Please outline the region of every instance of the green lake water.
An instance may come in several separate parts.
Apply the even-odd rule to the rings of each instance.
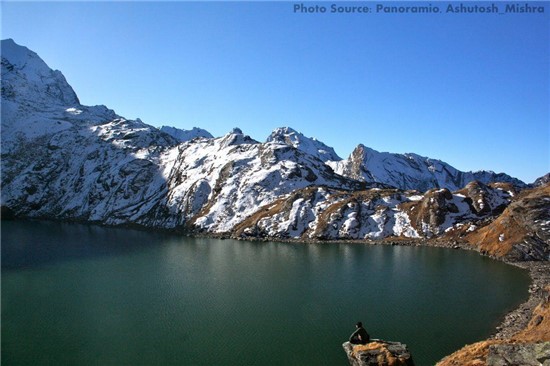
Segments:
[[[505,314],[527,298],[530,280],[526,271],[481,256],[476,253],[437,248],[374,246],[359,244],[294,244],[271,242],[251,242],[184,237],[159,233],[50,222],[17,221],[2,223],[1,365],[348,365],[341,345],[353,331],[356,321],[363,322],[371,337],[403,342],[408,345],[418,366],[430,365],[462,346],[489,336]]]

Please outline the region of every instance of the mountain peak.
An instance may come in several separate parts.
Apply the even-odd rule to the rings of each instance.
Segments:
[[[15,46],[22,47],[26,48],[26,47],[19,45],[11,38],[9,38],[1,40],[2,47]]]
[[[343,160],[335,153],[334,149],[328,146],[315,138],[310,138],[305,136],[301,133],[289,127],[280,127],[273,130],[271,134],[267,138],[266,142],[275,142],[284,144],[291,146],[316,157],[324,162],[331,161],[336,161]]]
[[[1,51],[2,61],[5,63],[9,63],[11,66],[19,71],[25,70],[24,71],[31,76],[36,76],[46,75],[54,71],[34,52],[23,46],[17,44],[12,38],[1,41]]]
[[[17,65],[21,65],[25,63],[28,58],[33,56],[38,57],[36,53],[30,50],[27,47],[17,44],[13,39],[9,38],[1,41],[1,45],[2,57],[8,59],[12,64]]]
[[[285,135],[296,134],[300,134],[299,132],[294,129],[290,127],[277,127],[279,128],[275,128],[272,132],[271,135]]]
[[[225,146],[244,144],[256,144],[259,142],[244,134],[240,128],[235,127],[228,133],[221,138],[222,143],[221,146],[227,147]]]
[[[175,127],[167,126],[161,126],[160,130],[170,135],[180,142],[184,142],[192,140],[196,138],[214,138],[209,132],[205,130],[200,128],[194,127],[190,130],[180,129]]]
[[[50,68],[36,53],[23,46],[19,45],[12,39],[6,39],[1,41],[2,77],[2,97],[9,100],[16,97],[25,100],[34,104],[38,103],[47,106],[53,106],[60,105],[66,107],[74,107],[80,105],[78,97],[61,72]]]
[[[550,173],[547,173],[547,174],[543,176],[536,179],[532,184],[534,187],[542,186],[546,185],[550,183]]]
[[[359,144],[347,159],[333,166],[336,172],[341,175],[368,182],[378,182],[388,184],[401,189],[413,189],[424,191],[434,188],[447,188],[454,191],[460,189],[473,180],[477,180],[481,183],[502,182],[508,182],[522,188],[526,184],[517,179],[502,173],[497,174],[491,171],[463,172],[440,160],[422,156],[414,153],[398,154],[399,153],[380,152],[363,145]]]

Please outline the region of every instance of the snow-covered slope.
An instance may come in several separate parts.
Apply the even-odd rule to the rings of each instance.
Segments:
[[[434,188],[446,188],[450,190],[456,190],[475,180],[486,184],[494,182],[509,182],[519,187],[526,187],[525,183],[502,173],[498,174],[490,171],[464,172],[458,170],[443,161],[424,157],[413,153],[405,154],[400,154],[377,151],[360,144],[354,150],[346,160],[327,163],[338,173],[344,176],[367,182],[382,182],[401,189],[414,189],[423,191]]]
[[[266,142],[275,142],[285,144],[296,148],[313,156],[315,156],[322,161],[325,162],[333,160],[342,160],[335,152],[334,149],[328,146],[322,142],[314,138],[309,138],[289,127],[281,127],[274,130],[267,139]]]
[[[352,191],[345,191],[323,187],[309,187],[298,191],[263,208],[235,228],[235,235],[241,236],[313,239],[382,239],[388,237],[428,238],[443,234],[447,231],[466,222],[474,221],[491,216],[494,212],[501,211],[501,205],[507,205],[512,197],[509,192],[499,188],[481,185],[479,191],[472,190],[452,193],[446,189],[433,189],[421,195],[413,191],[403,191],[395,189],[376,189]],[[484,201],[486,210],[477,210],[472,203],[486,196],[492,198]]]
[[[464,222],[492,216],[510,201],[514,189],[476,183],[452,194],[448,189],[436,189],[424,193],[395,189],[362,175],[361,165],[365,159],[359,161],[359,168],[337,174],[324,162],[339,158],[332,149],[289,128],[276,129],[265,143],[257,142],[236,128],[219,138],[196,138],[182,142],[170,135],[139,120],[128,120],[103,106],[83,106],[60,72],[51,70],[35,53],[8,40],[2,42],[2,65],[1,204],[17,216],[86,221],[112,225],[138,225],[157,228],[171,228],[246,236],[267,236],[291,238],[383,238],[389,236],[424,237],[438,235]]]
[[[1,57],[2,98],[1,123],[3,143],[8,144],[2,146],[3,151],[10,148],[9,143],[15,139],[16,135],[30,138],[37,137],[45,133],[60,131],[70,127],[69,123],[61,118],[55,120],[49,117],[54,113],[62,114],[68,109],[72,110],[80,105],[79,101],[73,90],[60,72],[51,70],[37,54],[24,47],[17,45],[12,39],[1,41]],[[37,110],[41,110],[40,115],[33,112]]]
[[[59,71],[53,71],[33,52],[11,40],[3,40],[1,44],[2,58],[2,123],[1,146],[2,190],[1,195],[2,205],[12,208],[17,213],[24,216],[98,221],[105,222],[105,215],[115,215],[119,208],[142,204],[143,199],[157,195],[157,189],[163,182],[158,179],[158,168],[154,163],[160,151],[178,143],[172,137],[138,120],[132,121],[122,118],[104,106],[82,106],[72,89]]]
[[[196,138],[214,138],[209,132],[205,130],[200,128],[194,127],[190,130],[186,130],[168,126],[161,126],[160,130],[170,135],[180,142],[184,142],[192,140]]]
[[[174,221],[163,223],[171,227],[185,225],[191,228],[219,232],[229,232],[240,222],[256,212],[258,208],[290,194],[296,190],[311,186],[328,186],[351,190],[360,188],[360,183],[334,174],[330,168],[314,157],[299,150],[284,144],[272,143],[260,143],[243,134],[239,129],[235,129],[221,138],[194,141],[182,144],[177,148],[168,150],[161,158],[161,164],[168,189],[167,198],[163,205],[169,208]]]

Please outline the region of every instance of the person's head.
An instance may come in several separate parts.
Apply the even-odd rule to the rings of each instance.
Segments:
[[[361,328],[363,326],[362,323],[363,322],[357,322],[356,325],[357,328]]]

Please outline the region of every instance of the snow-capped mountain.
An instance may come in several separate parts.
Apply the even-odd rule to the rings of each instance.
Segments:
[[[167,126],[161,126],[160,130],[170,135],[180,142],[184,142],[189,141],[196,138],[213,138],[213,136],[207,131],[198,127],[194,127],[190,130],[181,129],[173,127]]]
[[[267,139],[266,142],[273,142],[282,143],[291,146],[318,158],[324,162],[335,160],[337,161],[342,160],[335,152],[334,149],[328,146],[322,142],[314,138],[309,138],[289,127],[282,127],[274,130]]]
[[[526,183],[502,173],[495,173],[491,171],[462,172],[442,161],[421,156],[413,153],[405,154],[400,154],[377,151],[360,144],[354,150],[346,160],[332,162],[328,163],[337,173],[350,178],[368,182],[382,182],[401,189],[414,189],[423,191],[434,188],[446,188],[450,190],[456,190],[475,180],[486,184],[496,182],[509,182],[519,187],[525,187]]]
[[[360,183],[334,174],[330,168],[314,157],[299,150],[283,144],[273,143],[260,143],[243,134],[239,129],[235,129],[221,138],[190,142],[179,145],[177,149],[169,149],[161,158],[161,165],[164,169],[163,174],[166,178],[168,193],[163,206],[168,207],[174,212],[173,221],[167,224],[174,227],[184,225],[191,226],[197,229],[218,232],[229,232],[240,222],[256,212],[259,208],[270,204],[280,198],[288,195],[296,190],[311,186],[326,186],[352,190],[361,188]]]
[[[132,148],[154,145],[175,145],[177,141],[153,127],[145,124],[139,120],[127,121],[105,106],[82,106],[75,93],[60,71],[54,71],[34,52],[8,39],[1,42],[2,107],[1,111],[2,129],[2,154],[14,153],[13,149],[20,149],[26,142],[47,141],[52,150],[60,136],[79,130],[77,141],[91,134],[101,136],[103,140],[111,141],[115,144]],[[39,158],[46,158],[48,155]]]
[[[2,93],[7,97],[16,98],[21,103],[27,102],[30,103],[44,105],[54,102],[59,105],[71,106],[75,106],[80,104],[75,92],[65,79],[60,71],[50,69],[42,59],[34,52],[25,47],[17,45],[12,39],[2,40],[2,55],[9,57],[9,62],[7,57],[2,57],[2,72],[3,86]]]
[[[258,142],[236,128],[222,137],[194,138],[185,142],[139,120],[128,120],[103,106],[83,106],[61,73],[50,69],[35,53],[10,41],[2,41],[2,111],[1,160],[2,176],[1,205],[17,216],[83,221],[114,225],[136,225],[155,228],[174,228],[247,237],[316,238],[367,238],[378,239],[390,236],[429,237],[440,235],[465,223],[492,216],[502,211],[516,193],[512,185],[486,185],[475,181],[456,193],[446,189],[432,189],[425,193],[395,189],[376,177],[373,172],[364,170],[365,154],[352,161],[359,166],[346,169],[346,161],[332,162],[341,159],[326,145],[288,128],[277,128],[264,143]],[[438,161],[435,165],[438,179],[448,171],[455,174],[446,164]],[[422,158],[412,155],[408,159],[421,167]],[[409,164],[397,168],[410,175]],[[394,175],[387,173],[388,183],[395,185]],[[329,164],[333,165],[342,174],[336,174]],[[437,183],[448,182],[442,178]]]
[[[497,182],[509,182],[519,187],[526,187],[525,183],[504,173],[495,173],[491,171],[463,172],[440,160],[424,157],[413,153],[405,154],[400,154],[376,151],[361,144],[357,146],[347,159],[343,160],[335,153],[334,149],[314,138],[310,138],[288,127],[276,128],[267,139],[267,142],[275,141],[289,145],[316,157],[328,164],[336,173],[352,179],[373,183],[381,183],[405,190],[413,189],[421,191],[425,191],[434,188],[446,188],[450,190],[458,190],[470,182],[476,180],[486,184]]]
[[[333,174],[330,168],[314,157],[295,148],[277,142],[259,143],[237,129],[220,138],[200,139],[180,143],[171,136],[139,120],[127,120],[104,107],[89,107],[81,105],[76,98],[65,98],[72,90],[60,73],[51,71],[37,55],[10,40],[2,42],[2,204],[21,216],[73,219],[111,224],[137,224],[154,227],[192,226],[193,230],[228,231],[238,221],[281,196],[310,185],[324,185],[349,189],[365,188],[365,184]],[[36,73],[58,77],[45,87]],[[65,90],[64,95],[51,90]],[[36,105],[27,101],[40,100]]]

